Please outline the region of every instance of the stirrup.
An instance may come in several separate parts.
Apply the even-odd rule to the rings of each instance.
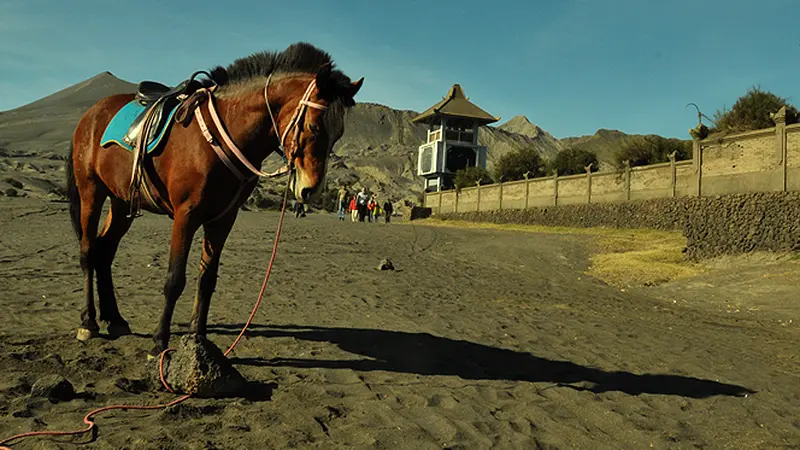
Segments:
[[[134,219],[140,217],[144,215],[141,210],[141,185],[137,186],[131,189],[130,200],[130,206],[129,211],[126,216],[129,219]]]

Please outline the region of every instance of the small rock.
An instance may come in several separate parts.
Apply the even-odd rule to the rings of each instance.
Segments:
[[[378,270],[395,270],[395,269],[391,261],[387,258],[383,259],[378,267]]]
[[[71,383],[63,377],[58,375],[47,375],[36,380],[31,389],[30,397],[40,397],[47,398],[51,400],[55,400],[68,401],[74,398],[75,392]]]

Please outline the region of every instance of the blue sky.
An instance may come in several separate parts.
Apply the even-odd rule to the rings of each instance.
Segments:
[[[472,101],[504,121],[521,114],[559,138],[593,133],[599,128],[688,138],[687,129],[696,124],[696,112],[685,104],[695,101],[708,116],[724,105],[731,106],[751,85],[759,85],[800,105],[800,7],[789,0],[687,0],[439,1],[291,1],[219,1],[0,0],[0,111],[18,107],[107,70],[133,83],[146,78],[174,84],[192,73],[264,49],[282,49],[295,41],[308,41],[328,51],[351,78],[365,77],[365,83],[356,100],[385,104],[398,109],[422,111],[439,100],[453,83],[460,83]]]

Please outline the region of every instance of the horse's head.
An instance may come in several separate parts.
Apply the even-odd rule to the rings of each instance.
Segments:
[[[344,116],[345,108],[355,105],[354,97],[362,86],[363,78],[353,82],[339,71],[332,71],[331,66],[326,64],[314,75],[299,76],[291,81],[294,93],[284,106],[279,124],[289,166],[294,169],[290,181],[290,188],[299,202],[306,202],[317,199],[324,187],[328,157],[334,145],[341,137],[344,132]]]

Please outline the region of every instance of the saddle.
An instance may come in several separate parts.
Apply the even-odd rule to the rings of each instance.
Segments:
[[[164,110],[170,110],[185,97],[189,95],[203,85],[193,78],[202,72],[197,72],[173,88],[154,81],[143,81],[138,84],[134,99],[146,108],[131,124],[130,128],[123,138],[124,143],[134,147],[142,132],[144,119],[151,115],[150,125],[146,133],[146,142],[152,141],[165,125],[164,117]]]
[[[190,89],[190,84],[194,83],[199,84],[198,82],[192,79],[189,79],[182,82],[174,87],[170,87],[155,81],[143,81],[138,84],[135,96],[136,100],[145,105],[153,103],[163,97],[176,97],[182,94],[187,93]]]
[[[194,79],[201,74],[205,74],[215,84],[213,77],[206,71],[196,71],[191,77],[174,87],[170,87],[156,81],[143,81],[138,84],[134,99],[146,108],[134,119],[123,138],[124,142],[133,148],[133,161],[129,196],[131,200],[129,217],[136,217],[140,215],[140,189],[143,173],[142,167],[148,144],[168,126],[171,115],[164,111],[172,111],[178,104],[183,102],[204,84]],[[153,198],[146,191],[147,196]]]

